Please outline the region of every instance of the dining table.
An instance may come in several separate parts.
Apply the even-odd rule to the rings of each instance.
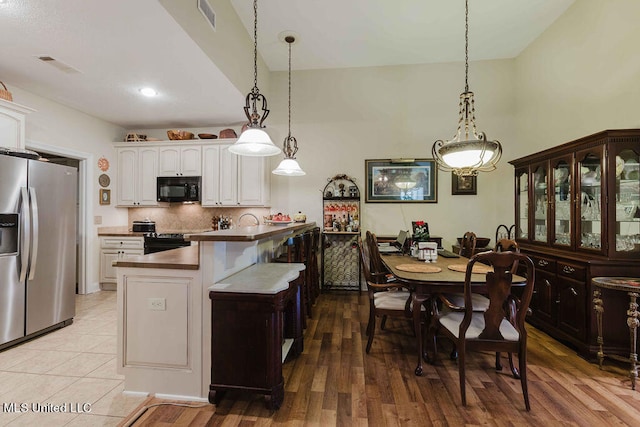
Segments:
[[[424,305],[428,316],[433,315],[433,306],[436,302],[436,295],[444,293],[463,293],[466,274],[466,268],[470,258],[463,257],[447,258],[439,255],[435,261],[427,262],[408,255],[381,254],[382,262],[395,277],[397,283],[401,283],[412,291],[412,318],[418,343],[418,364],[415,370],[415,375],[421,376],[423,371],[422,361],[425,356],[423,334],[421,326],[421,309],[417,308]],[[476,263],[471,276],[471,284],[474,293],[486,294],[486,273],[492,269],[484,264]],[[512,278],[512,286],[523,286],[527,280],[523,277],[514,274]]]

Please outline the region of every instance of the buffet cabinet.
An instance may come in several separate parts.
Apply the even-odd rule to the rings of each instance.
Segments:
[[[531,257],[536,267],[535,288],[531,304],[532,314],[529,318],[530,323],[551,335],[574,346],[583,357],[594,360],[597,350],[597,328],[593,302],[592,278],[602,276],[625,276],[638,277],[640,271],[640,129],[602,131],[510,162],[515,167],[515,196],[516,238],[522,251]],[[604,326],[605,352],[629,355],[629,330],[618,326],[624,325],[628,296],[613,293],[603,293],[607,305],[606,321]]]

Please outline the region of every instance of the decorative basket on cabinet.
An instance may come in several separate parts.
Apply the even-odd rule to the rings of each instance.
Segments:
[[[0,80],[0,85],[1,85],[3,89],[0,89],[0,99],[4,99],[8,101],[13,101],[13,98],[11,92],[9,92],[5,84],[1,81]]]

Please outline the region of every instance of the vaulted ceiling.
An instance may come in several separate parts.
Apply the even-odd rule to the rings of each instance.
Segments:
[[[188,33],[177,13],[181,7],[197,9],[199,0],[178,0],[171,8],[162,6],[169,0],[0,0],[0,80],[28,91],[129,129],[151,128],[221,126],[242,123],[245,91],[252,86],[251,80],[242,88],[236,87],[222,69]],[[261,0],[258,5],[258,52],[270,71],[287,70],[287,48],[282,39],[282,32],[296,34],[294,70],[432,63],[464,60],[464,0],[322,0]],[[471,0],[469,6],[470,60],[516,57],[572,4],[575,0]],[[252,64],[253,28],[253,2],[249,0],[207,0],[216,15],[216,27],[235,21],[245,26],[241,42],[250,56],[247,63]],[[144,86],[154,86],[160,94],[154,98],[141,97],[137,89]],[[216,9],[236,12],[232,21]],[[56,61],[42,61],[43,56]]]

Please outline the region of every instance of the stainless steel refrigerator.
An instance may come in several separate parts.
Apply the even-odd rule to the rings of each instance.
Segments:
[[[75,314],[76,262],[77,170],[71,167],[26,158],[0,154],[0,349],[19,342],[25,338],[71,323]],[[24,153],[13,153],[20,156]]]

